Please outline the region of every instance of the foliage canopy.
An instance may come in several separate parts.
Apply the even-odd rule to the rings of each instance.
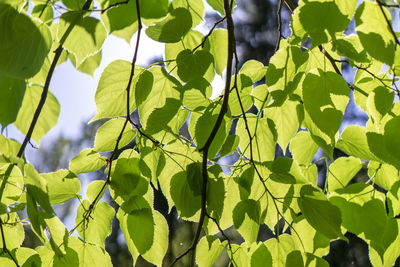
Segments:
[[[0,123],[3,130],[12,123],[26,136],[21,144],[4,134],[0,135],[0,266],[112,266],[111,260],[105,249],[105,239],[111,232],[111,220],[117,218],[134,261],[140,257],[160,267],[168,248],[169,229],[165,218],[153,206],[155,189],[163,192],[170,209],[175,207],[180,218],[199,223],[193,242],[171,265],[189,254],[193,265],[212,266],[221,254],[227,254],[233,266],[327,266],[324,255],[328,254],[330,242],[337,239],[347,240],[346,231],[356,234],[369,245],[369,260],[375,266],[393,266],[400,253],[400,180],[400,92],[396,83],[400,69],[399,41],[392,23],[392,14],[400,9],[398,1],[361,1],[358,6],[356,0],[300,0],[297,8],[290,0],[280,1],[279,11],[286,4],[291,11],[291,35],[285,39],[280,28],[277,49],[267,67],[255,60],[246,61],[239,70],[236,50],[233,18],[234,2],[226,0],[206,0],[221,17],[205,36],[194,28],[204,20],[205,3],[201,0],[102,0],[95,4],[90,0],[0,0]],[[59,102],[48,90],[55,67],[69,59],[80,72],[92,74],[100,64],[102,46],[108,34],[112,34],[128,41],[135,35],[136,43],[131,62],[119,60],[110,63],[102,73],[95,96],[97,111],[91,121],[108,119],[97,131],[93,147],[84,149],[70,161],[69,168],[50,173],[39,173],[24,155],[25,148],[32,140],[39,146],[42,137],[56,124],[60,110]],[[140,52],[140,38],[142,34],[165,44],[164,62],[144,67],[135,64]],[[349,125],[339,134],[349,97],[370,117],[366,126]],[[74,198],[79,199],[75,227],[68,230],[54,211],[54,206]],[[82,195],[78,174],[96,171],[105,167],[106,181],[93,181]],[[23,247],[25,225],[31,228],[44,245],[34,249]],[[214,75],[225,77],[226,83],[221,96],[211,100]],[[261,224],[275,230],[275,237],[262,243],[257,239]],[[348,64],[357,71],[351,83],[342,76],[342,63]],[[225,230],[233,226],[245,241],[239,244],[232,243]],[[120,207],[116,210],[100,198],[107,192]],[[360,172],[366,172],[369,180],[355,183],[350,182]],[[228,172],[223,172],[221,161],[231,154]],[[317,161],[326,161],[326,174],[318,173]],[[353,19],[356,25],[354,34],[345,31]],[[346,157],[334,157],[335,148],[345,152]],[[139,122],[130,117],[135,110],[139,113]],[[278,145],[286,156],[277,156]],[[63,10],[61,16],[55,16],[54,9]],[[315,158],[319,148],[323,151],[321,158]],[[226,22],[226,29],[214,27]]]

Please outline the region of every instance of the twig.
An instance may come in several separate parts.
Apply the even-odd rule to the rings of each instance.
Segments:
[[[296,5],[290,0],[284,0],[284,1],[286,5],[290,11],[292,13],[293,13],[295,8],[296,8]]]
[[[112,163],[115,157],[118,150],[118,146],[128,122],[133,123],[130,117],[130,89],[134,74],[135,66],[137,58],[138,51],[140,39],[141,34],[142,26],[140,11],[139,0],[136,0],[136,9],[138,21],[138,27],[136,43],[134,54],[131,63],[131,70],[128,82],[126,89],[127,96],[126,109],[126,118],[123,126],[121,130],[119,135],[116,140],[116,144],[112,153],[108,160],[107,159],[108,165],[108,170],[107,177],[104,183],[99,192],[94,199],[90,205],[88,209],[83,215],[83,221],[87,221],[90,217],[95,205],[110,182],[111,176]]]
[[[195,250],[200,237],[201,232],[206,214],[206,197],[208,178],[207,165],[208,157],[208,153],[210,146],[216,135],[222,123],[224,115],[226,114],[228,107],[228,103],[231,81],[232,67],[233,55],[235,50],[235,46],[234,27],[233,21],[231,13],[232,5],[228,1],[230,0],[224,0],[224,4],[225,16],[227,21],[228,39],[228,52],[227,61],[226,80],[223,99],[222,105],[216,121],[214,126],[210,134],[203,147],[198,150],[203,153],[202,162],[202,179],[201,202],[201,208],[199,221],[198,225],[192,245],[181,254],[173,260],[173,262],[169,265],[172,266],[183,257],[189,253],[189,252],[193,251],[192,256],[191,263],[193,267],[195,263]]]
[[[3,222],[1,218],[0,219],[0,228],[2,240],[3,250],[3,252],[6,252],[10,257],[17,267],[21,267],[20,266],[17,261],[9,250],[6,245],[5,236],[3,226]]]
[[[400,8],[400,4],[387,4],[383,2],[377,1],[380,3],[377,3],[383,6],[391,8],[391,7],[396,8]]]
[[[388,25],[389,29],[395,40],[396,45],[400,45],[400,42],[397,37],[395,32],[394,31],[392,26],[384,10],[381,2],[377,0],[376,1],[376,2],[378,5],[384,17],[386,22],[387,22],[387,27]]]
[[[223,17],[223,18],[214,23],[213,27],[210,30],[207,35],[204,36],[203,41],[192,50],[192,52],[196,51],[197,49],[201,47],[203,48],[205,43],[208,38],[212,33],[218,24],[222,23],[226,18],[226,16]]]
[[[48,5],[51,0],[47,0],[45,4],[45,5],[41,11],[39,15],[39,18],[41,18],[42,14],[43,16],[44,11],[48,6]]]
[[[283,4],[283,0],[279,0],[279,5],[277,14],[278,18],[278,37],[276,46],[275,51],[276,53],[279,49],[280,43],[281,38],[285,38],[284,37],[282,34],[282,22],[281,13]]]

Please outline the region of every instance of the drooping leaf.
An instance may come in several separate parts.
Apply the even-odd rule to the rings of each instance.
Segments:
[[[192,25],[192,17],[188,9],[184,8],[176,8],[169,12],[169,13],[162,21],[158,22],[146,29],[146,34],[152,39],[159,42],[170,43],[174,43],[179,42],[184,35],[191,29]]]
[[[140,160],[137,158],[122,158],[117,161],[116,166],[112,175],[110,185],[116,196],[120,196],[127,200],[129,196],[140,196],[144,195],[147,191],[149,186],[147,181],[141,174],[139,164],[140,166]]]
[[[75,221],[76,225],[82,225],[82,227],[78,227],[77,230],[79,234],[85,241],[99,246],[104,248],[105,244],[105,240],[107,236],[111,234],[111,222],[115,214],[115,210],[104,201],[98,203],[95,207],[91,215],[91,219],[89,223],[80,223],[84,219],[83,214],[88,210],[91,203],[87,200],[84,200],[78,207],[77,211],[77,215]]]
[[[256,241],[258,235],[260,224],[261,210],[259,202],[251,199],[246,199],[248,200],[243,200],[237,204],[233,211],[233,221],[235,227],[247,242],[252,243]]]
[[[57,33],[57,37],[58,41],[62,41],[62,37],[72,23],[74,26],[71,31],[64,43],[63,46],[67,51],[75,55],[77,66],[84,62],[85,59],[91,56],[96,54],[101,48],[107,36],[106,30],[101,21],[96,19],[92,17],[85,17],[80,19],[76,19],[79,14],[73,12],[69,13],[67,12],[61,16],[59,24]]]
[[[119,134],[122,130],[124,125],[126,125],[120,139],[118,145],[118,149],[126,145],[133,140],[136,134],[136,130],[132,128],[131,124],[126,122],[125,118],[116,118],[108,121],[103,124],[97,131],[94,142],[94,150],[100,152],[113,151],[117,143],[117,138]]]
[[[33,118],[35,112],[39,103],[40,99],[43,89],[42,87],[33,85],[27,88],[25,92],[24,97],[15,122],[14,121],[14,125],[24,134],[28,132],[30,124]],[[56,125],[60,112],[60,106],[57,100],[51,92],[49,92],[45,103],[34,129],[32,136],[33,140],[38,144],[44,135],[52,128]]]
[[[9,124],[15,121],[17,117],[18,111],[22,103],[26,87],[26,83],[23,80],[4,75],[0,75],[0,93],[2,97],[0,99],[0,123],[2,130]]]
[[[73,172],[77,174],[82,173],[86,173],[98,170],[99,169],[103,166],[105,165],[106,161],[105,162],[105,157],[101,157],[99,153],[89,148],[84,148],[78,155],[71,159],[70,163],[69,164],[69,169]]]
[[[42,173],[41,175],[46,181],[49,199],[50,203],[54,205],[63,203],[69,199],[77,197],[80,192],[81,188],[81,184],[79,179],[74,174],[69,171],[64,169],[61,169],[56,172],[48,173]]]
[[[308,166],[312,161],[318,149],[318,145],[313,141],[311,136],[309,132],[307,131],[299,131],[291,141],[290,144],[290,150],[294,159],[295,160],[301,165],[303,165]]]
[[[7,27],[2,27],[0,31],[0,36],[2,36],[2,41],[0,45],[0,56],[1,60],[0,65],[0,74],[11,76],[22,79],[29,78],[35,75],[40,69],[50,49],[52,41],[50,32],[46,25],[33,22],[27,15],[20,13],[15,9],[9,5],[4,3],[0,3],[0,25],[7,25]]]
[[[91,122],[101,118],[113,117],[122,115],[126,115],[127,97],[127,93],[126,89],[128,85],[128,81],[131,69],[131,65],[128,61],[116,60],[111,63],[106,67],[101,76],[98,85],[95,96],[96,108],[96,114]],[[130,91],[130,111],[133,111],[135,107],[135,92],[134,87],[135,81],[131,84]],[[135,67],[135,73],[139,74],[143,69],[140,67]]]
[[[340,126],[347,103],[349,99],[348,96],[348,88],[347,84],[343,78],[334,72],[324,72],[321,70],[314,69],[307,73],[302,84],[303,94],[303,98],[305,109],[316,126],[323,132],[332,138],[334,137]]]
[[[384,63],[388,64],[389,66],[393,64],[394,60],[395,46],[394,38],[385,19],[385,15],[389,19],[389,23],[391,19],[390,13],[383,8],[384,15],[377,4],[369,1],[364,1],[357,9],[355,16],[356,30],[362,44],[367,52],[373,57]]]
[[[358,158],[350,157],[342,157],[335,160],[329,167],[327,179],[328,179],[328,186],[330,191],[345,187],[363,166]]]
[[[216,261],[220,255],[224,248],[220,241],[217,237],[211,235],[207,235],[207,236],[202,237],[199,242],[196,249],[196,261],[199,267],[211,267]]]
[[[310,225],[319,232],[331,239],[340,238],[347,240],[344,236],[341,231],[341,227],[342,219],[340,211],[337,207],[330,203],[324,194],[318,189],[310,185],[306,185],[302,187],[301,192],[300,191],[301,196],[298,200],[298,204],[302,212]]]

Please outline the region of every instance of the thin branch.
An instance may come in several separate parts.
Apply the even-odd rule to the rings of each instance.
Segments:
[[[17,261],[9,250],[6,245],[5,236],[3,226],[3,222],[1,218],[0,219],[0,229],[2,240],[3,251],[1,252],[6,252],[10,257],[17,267],[21,267],[20,266]]]
[[[135,49],[133,57],[131,63],[131,69],[126,90],[127,97],[126,108],[126,118],[123,126],[116,140],[116,144],[112,153],[108,160],[107,159],[108,165],[108,170],[107,177],[103,185],[98,193],[95,198],[90,205],[88,210],[83,214],[83,221],[89,220],[90,216],[93,211],[96,204],[99,200],[104,191],[110,182],[111,176],[111,172],[113,160],[115,159],[119,144],[128,122],[131,122],[136,128],[136,124],[130,119],[130,88],[132,83],[137,57],[140,40],[141,32],[143,26],[142,25],[140,11],[139,0],[136,0],[136,7],[138,22],[138,29]],[[149,138],[150,140],[154,139]]]
[[[172,266],[183,257],[192,251],[192,256],[191,263],[193,267],[195,263],[195,250],[200,237],[204,221],[206,214],[206,206],[208,175],[207,169],[208,153],[210,146],[216,135],[222,123],[224,115],[225,115],[228,109],[228,102],[230,90],[231,82],[232,68],[232,64],[235,48],[234,25],[231,13],[232,5],[228,1],[230,0],[224,0],[224,4],[225,16],[227,21],[228,39],[228,54],[227,59],[226,80],[223,99],[222,105],[216,121],[214,126],[210,134],[203,147],[198,150],[203,153],[202,162],[202,179],[201,202],[201,208],[199,221],[195,236],[191,246],[187,249],[180,255],[174,259],[174,261],[169,265]]]
[[[388,27],[389,27],[389,29],[395,40],[396,45],[400,45],[400,42],[397,37],[395,32],[394,31],[392,26],[384,10],[381,2],[377,0],[376,1],[376,2],[378,5],[384,17]]]
[[[324,49],[322,45],[319,45],[318,47],[319,49],[325,56],[330,62],[334,69],[336,73],[342,76],[341,72],[336,64],[336,60]]]
[[[293,13],[296,7],[296,5],[290,0],[284,0],[284,1],[286,5],[290,11],[292,13]]]
[[[280,42],[281,38],[285,38],[284,37],[282,33],[282,22],[281,13],[283,4],[283,0],[279,0],[279,5],[277,14],[278,18],[278,37],[276,46],[275,51],[275,52],[279,50]]]
[[[103,13],[115,7],[117,7],[121,5],[129,3],[130,0],[125,0],[127,1],[118,2],[110,5],[106,8],[101,10],[92,10],[95,11],[101,11],[99,12]],[[138,24],[141,26],[141,23]],[[138,20],[139,22],[139,18],[138,16]]]
[[[208,38],[212,33],[218,24],[222,23],[226,18],[227,17],[223,17],[223,18],[214,23],[213,27],[210,30],[207,35],[204,36],[203,41],[192,50],[192,52],[196,51],[197,49],[201,47],[203,48],[205,43]]]
[[[377,4],[379,4],[386,7],[393,8],[400,8],[400,4],[387,4],[383,2],[378,1],[379,3]]]

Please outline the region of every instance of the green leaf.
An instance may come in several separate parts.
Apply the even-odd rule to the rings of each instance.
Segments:
[[[297,104],[295,101],[287,100],[281,106],[273,107],[269,108],[265,110],[265,117],[272,119],[275,125],[276,129],[278,135],[277,142],[281,147],[283,151],[286,151],[287,146],[292,138],[298,130],[300,124],[298,118],[296,108]]]
[[[393,166],[388,164],[380,163],[379,163],[375,161],[370,161],[368,165],[368,176],[374,179],[374,182],[386,190],[391,190],[392,186],[398,181],[399,171]]]
[[[391,110],[394,98],[394,92],[389,91],[388,89],[383,86],[379,86],[374,89],[369,95],[367,99],[367,106],[368,112],[373,120],[378,123],[380,122],[384,115],[385,115]]]
[[[123,127],[127,120],[123,118],[114,118],[104,123],[97,131],[94,142],[94,150],[100,152],[113,151],[115,148],[118,136],[122,130]],[[131,124],[128,122],[125,127],[118,144],[118,148],[121,148],[128,144],[132,141],[136,134],[136,130],[132,128]]]
[[[257,240],[260,224],[261,210],[259,202],[251,199],[246,199],[248,200],[243,200],[236,205],[233,211],[233,220],[235,228],[236,228],[245,240],[246,242],[251,243],[255,242]]]
[[[151,147],[143,147],[140,154],[140,169],[142,174],[148,178],[154,183],[152,184],[157,184],[157,180],[160,175],[162,172],[166,164],[166,157],[162,151],[161,149],[155,149]]]
[[[400,141],[398,137],[400,134],[400,116],[396,116],[388,121],[385,126],[384,131],[383,140],[384,138],[384,143],[388,152],[394,157],[397,159],[395,160],[400,160]]]
[[[368,143],[366,133],[366,129],[363,127],[355,125],[351,125],[346,127],[344,131],[342,132],[341,137],[337,144],[337,148],[342,150],[348,154],[366,160],[377,160],[376,156],[371,152]]]
[[[315,230],[308,222],[303,215],[296,220],[296,222],[292,227],[296,230],[296,234],[293,239],[297,246],[300,247],[304,246],[305,252],[312,253],[313,255],[321,257],[329,253],[330,239],[325,236],[320,232]]]
[[[146,29],[146,34],[152,39],[159,42],[170,43],[174,43],[179,42],[184,35],[191,29],[192,25],[192,17],[190,13],[187,9],[183,8],[176,8],[169,12],[167,16],[162,20],[152,25]]]
[[[0,216],[1,220],[3,223],[2,227],[5,240],[5,243],[3,240],[3,235],[0,235],[0,248],[4,248],[4,242],[7,248],[7,249],[12,250],[15,248],[20,248],[25,238],[25,235],[23,225],[21,221],[16,212],[12,212],[14,213],[8,213]]]
[[[146,133],[150,134],[151,135],[159,132],[163,130],[167,130],[168,128],[168,124],[178,112],[180,107],[181,107],[181,101],[177,99],[173,98],[166,98],[164,107],[157,108],[152,112],[148,118],[147,122]]]
[[[366,52],[363,47],[359,39],[358,35],[354,34],[350,34],[333,40],[333,48],[336,52],[342,56],[346,57],[357,62],[360,62],[365,63],[369,61]]]
[[[301,197],[297,199],[299,207],[310,225],[319,232],[326,236],[327,238],[332,239],[341,238],[347,241],[347,238],[342,234],[341,230],[341,226],[342,220],[340,211],[337,207],[330,203],[324,194],[318,189],[310,185],[304,185],[300,191]]]
[[[24,169],[25,177],[24,181],[27,188],[27,192],[41,207],[44,210],[48,213],[51,214],[54,212],[50,203],[50,198],[48,193],[47,180],[39,175],[39,174],[31,164],[26,164]]]
[[[91,214],[91,218],[89,223],[83,222],[82,227],[78,227],[77,230],[79,234],[85,241],[90,243],[95,244],[103,248],[105,247],[105,238],[111,234],[111,223],[115,213],[114,209],[105,202],[101,201],[95,206],[94,210]],[[91,203],[87,200],[84,200],[78,207],[77,211],[77,215],[75,221],[76,225],[79,225],[84,218],[83,215],[88,210]]]
[[[355,16],[356,30],[361,42],[365,49],[370,55],[378,60],[391,66],[394,62],[395,46],[394,38],[382,12],[377,4],[369,1],[364,1],[357,9]],[[386,18],[388,18],[390,23],[391,18],[390,13],[383,7]]]
[[[170,193],[180,217],[189,218],[196,214],[200,210],[201,206],[201,199],[202,177],[201,168],[197,164],[193,163],[187,166],[187,172],[182,171],[177,173],[171,178]]]
[[[221,157],[232,154],[235,152],[236,152],[239,142],[239,137],[236,135],[231,135],[226,138],[225,142],[221,148],[220,154],[220,158]]]
[[[347,84],[343,78],[334,72],[324,72],[319,69],[314,69],[307,73],[302,85],[304,106],[311,119],[319,129],[333,139],[341,124],[343,116],[343,114],[349,100],[348,93],[348,88]]]
[[[0,153],[3,155],[10,156],[17,155],[19,149],[21,145],[21,144],[16,141],[12,139],[7,138],[3,135],[0,134]]]
[[[154,242],[155,226],[152,210],[150,206],[144,198],[140,196],[136,197],[132,197],[129,201],[124,203],[121,207],[127,213],[125,217],[126,227],[129,233],[129,237],[133,242],[138,252],[142,254],[148,251],[152,246]],[[139,202],[138,199],[142,199]]]
[[[22,103],[26,87],[26,83],[23,80],[4,75],[0,75],[0,93],[2,97],[0,99],[0,124],[3,129],[8,125],[16,120],[19,109]]]
[[[5,164],[0,167],[0,172],[1,184],[5,183],[4,188],[2,192],[2,195],[1,204],[8,205],[12,204],[18,201],[20,201],[20,197],[21,197],[24,191],[24,180],[23,175],[19,167],[15,166],[13,168],[5,182],[4,178],[5,180],[5,174],[7,170],[10,166],[10,164]]]
[[[333,191],[339,188],[344,188],[358,172],[362,168],[362,164],[360,159],[356,158],[349,156],[351,157],[342,157],[337,159],[329,166],[327,180],[328,178],[328,186],[330,191]]]
[[[213,62],[213,58],[211,54],[204,50],[197,50],[194,52],[188,49],[182,51],[178,54],[176,59],[177,69],[177,73],[179,77],[182,81],[187,82],[194,79],[203,77]],[[192,71],[195,67],[196,71]]]
[[[101,199],[102,195],[103,196],[105,189],[103,188],[105,184],[105,181],[101,180],[95,180],[90,183],[87,188],[86,193],[87,200],[92,203],[93,202],[98,199]],[[102,188],[104,190],[101,192]]]
[[[211,267],[216,261],[224,249],[224,247],[216,236],[208,235],[201,238],[196,248],[196,263],[197,263],[199,267]]]
[[[253,84],[253,82],[250,77],[244,74],[239,74],[237,77],[237,88],[239,95],[240,100],[239,102],[238,95],[235,88],[230,95],[228,103],[231,113],[232,116],[237,116],[242,114],[242,106],[244,111],[245,112],[250,109],[253,104],[253,100],[250,94],[252,90]]]
[[[141,97],[142,101],[138,108],[139,110],[140,121],[144,129],[146,129],[149,117],[154,111],[161,108],[165,106],[167,98],[181,99],[181,86],[179,82],[174,78],[166,72],[166,70],[158,66],[154,66],[149,71],[153,77],[152,88],[148,92],[147,96],[144,95]]]
[[[53,21],[54,16],[53,7],[50,5],[48,5],[39,3],[34,5],[32,12],[32,17],[35,17],[39,19],[44,23],[45,23],[50,26]]]
[[[190,132],[198,148],[199,149],[203,148],[210,135],[215,124],[217,120],[220,106],[213,103],[205,110],[203,114],[196,113],[192,114],[190,122],[189,127]],[[231,121],[228,116],[224,116],[221,125],[218,130],[209,148],[208,154],[208,158],[214,158],[224,143],[226,138],[228,135]]]
[[[295,245],[294,242],[293,237],[287,234],[283,234],[279,236],[279,239],[275,238],[268,239],[265,243],[265,245],[270,252],[271,250],[272,257],[272,261],[273,265],[271,266],[287,266],[286,263],[287,256],[295,249]]]
[[[341,32],[345,30],[349,23],[352,16],[348,17],[338,6],[337,1],[329,0],[323,0],[321,1],[315,0],[311,1],[306,1],[304,5],[301,5],[298,14],[300,22],[304,30],[309,34],[312,39],[313,46],[328,42],[330,38],[334,37],[337,32]],[[356,1],[352,0],[351,2],[355,7]],[[327,33],[331,36],[327,36],[326,32]]]
[[[269,178],[279,183],[286,184],[297,184],[306,183],[307,181],[303,176],[301,172],[299,167],[293,159],[286,157],[277,157],[275,160],[266,164],[267,166],[272,172],[269,176]]]
[[[265,108],[270,99],[270,96],[267,85],[266,84],[263,84],[256,86],[253,90],[251,94],[253,97],[254,105],[258,108],[256,109],[261,110]]]
[[[227,30],[225,29],[215,29],[208,38],[208,39],[210,46],[210,52],[212,55],[214,59],[213,64],[217,74],[222,75],[222,71],[226,68],[228,53],[228,49],[226,43],[225,43],[228,37]]]
[[[117,60],[112,62],[106,67],[101,76],[98,85],[95,96],[96,108],[96,114],[90,122],[92,122],[101,118],[113,117],[122,115],[126,115],[127,99],[127,93],[126,89],[128,85],[128,80],[130,76],[131,68],[131,64],[127,61]],[[138,76],[135,75],[134,79],[131,85],[129,97],[130,99],[130,106],[129,106],[131,113],[135,108],[135,92],[134,87]],[[142,68],[137,66],[134,73],[138,74],[142,72]],[[141,84],[139,78],[138,84]]]
[[[61,169],[56,172],[48,173],[42,173],[41,175],[46,181],[48,193],[49,200],[52,205],[55,205],[63,203],[70,199],[77,197],[80,192],[81,188],[80,180],[76,176],[76,175],[69,171],[64,169]]]
[[[0,29],[0,34],[3,40],[0,45],[0,56],[1,60],[0,65],[0,73],[11,76],[23,79],[31,77],[38,73],[51,47],[52,39],[49,29],[45,25],[38,23],[34,23],[27,15],[20,13],[9,5],[0,2],[0,25],[9,25]]]
[[[13,256],[13,258],[17,261],[20,266],[41,266],[42,262],[40,257],[38,253],[34,250],[30,248],[22,247],[20,247],[10,251]],[[3,253],[0,257],[0,265],[3,266],[12,266],[16,264],[14,262],[7,253]]]
[[[60,41],[62,37],[70,25],[76,23],[67,38],[63,46],[67,51],[75,55],[77,65],[82,64],[86,58],[96,54],[101,48],[107,36],[106,30],[101,21],[96,19],[92,17],[85,17],[76,21],[76,19],[79,14],[73,13],[64,13],[61,17],[58,27],[57,34],[57,40]]]
[[[247,120],[250,132],[252,136],[255,135],[252,141],[253,151],[253,156],[255,161],[259,161],[261,162],[273,160],[275,153],[275,141],[276,139],[273,133],[265,118],[260,120],[256,117],[252,116],[247,116]],[[243,154],[248,158],[250,158],[250,147],[249,137],[247,132],[245,123],[243,119],[239,119],[237,127],[236,132],[240,139],[239,143],[239,147]]]
[[[99,153],[98,153],[92,149],[88,148],[84,148],[78,155],[71,159],[70,163],[69,164],[69,169],[73,172],[77,174],[84,173],[92,172],[97,170],[104,166],[106,162],[106,158],[105,157],[101,157]]]
[[[158,266],[162,266],[163,259],[167,252],[168,248],[168,238],[169,234],[168,225],[164,217],[158,212],[154,210],[153,212],[154,226],[154,239],[151,248],[143,254],[142,253],[142,257],[148,261]]]
[[[257,247],[253,252],[251,256],[251,266],[253,267],[272,266],[273,266],[272,261],[272,257],[271,253],[264,243],[259,243],[257,246]]]
[[[83,242],[76,237],[70,237],[68,241],[68,245],[73,251],[69,252],[71,253],[75,252],[79,258],[79,264],[77,265],[84,267],[88,267],[97,265],[107,267],[112,267],[111,258],[107,252],[102,248],[98,246]],[[57,263],[52,266],[59,266]],[[68,266],[78,266],[76,265],[65,265]]]
[[[14,124],[23,134],[27,134],[30,124],[33,118],[35,112],[39,103],[43,88],[39,86],[32,85],[26,89],[22,103],[15,122]],[[56,125],[60,111],[60,106],[57,100],[51,92],[49,92],[47,98],[34,129],[32,137],[38,145],[44,135],[52,128]]]
[[[289,147],[292,154],[294,160],[301,165],[305,165],[306,166],[310,165],[318,149],[318,145],[313,141],[311,136],[309,132],[307,131],[299,131],[291,141]]]
[[[185,0],[173,0],[172,2],[172,6],[174,9],[179,8],[184,8],[188,10],[190,12],[192,20],[192,28],[193,28],[202,22],[203,22],[204,12],[204,5],[203,0],[193,0],[189,1]],[[159,8],[158,6],[157,4],[157,8]]]
[[[224,16],[225,15],[224,6],[223,0],[207,0],[207,2],[214,10],[219,12],[220,14],[220,15]]]
[[[245,62],[241,68],[239,73],[248,76],[254,83],[260,80],[265,77],[267,69],[263,64],[262,62],[255,60],[249,60]]]
[[[111,177],[110,185],[116,196],[120,196],[126,199],[130,196],[142,196],[147,192],[148,188],[148,181],[141,175],[140,166],[139,168],[140,160],[137,158],[121,158],[117,160],[115,169]]]
[[[141,0],[139,1],[140,9],[140,13],[142,18],[148,19],[161,18],[167,15],[168,10],[169,2],[168,0]]]
[[[295,91],[304,73],[308,57],[309,57],[307,53],[302,52],[300,48],[293,46],[283,46],[271,57],[266,76],[266,83],[274,101],[274,105],[281,105],[289,95]]]
[[[101,14],[101,18],[109,33],[122,38],[129,43],[132,36],[137,31],[138,25],[137,20],[136,1],[129,1],[128,3],[119,5],[113,8],[109,9],[105,12]],[[103,10],[110,6],[118,3],[122,1],[116,0],[104,0],[100,2]],[[164,1],[159,1],[160,5],[164,6]],[[144,14],[147,12],[143,10]],[[147,2],[153,2],[151,1],[144,1]]]
[[[86,73],[92,76],[93,77],[95,70],[99,67],[102,57],[102,55],[101,50],[96,53],[90,56],[89,56],[79,65],[76,64],[76,60],[74,55],[73,54],[69,54],[69,58],[73,64],[77,69],[78,70],[84,73]]]

